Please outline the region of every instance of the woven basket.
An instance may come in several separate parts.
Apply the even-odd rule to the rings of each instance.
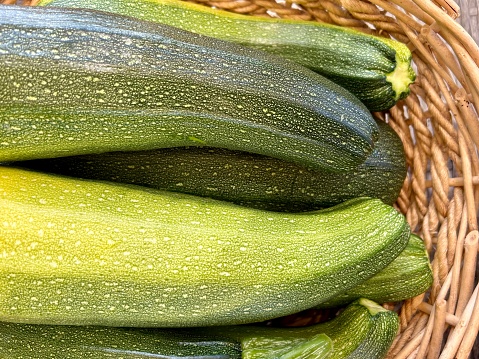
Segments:
[[[434,284],[429,292],[401,303],[393,303],[387,307],[400,313],[401,329],[387,357],[396,359],[411,358],[479,358],[473,351],[479,327],[479,300],[476,304],[479,289],[475,280],[479,236],[477,216],[479,201],[479,156],[477,150],[479,146],[479,48],[474,40],[456,20],[460,13],[459,6],[451,0],[303,0],[293,3],[270,0],[226,0],[210,1],[204,0],[206,5],[246,14],[326,22],[396,39],[406,44],[412,51],[417,78],[411,89],[411,95],[388,111],[376,114],[390,125],[402,139],[407,157],[409,172],[396,205],[398,210],[405,214],[414,232],[423,238],[430,254],[434,277]],[[14,3],[14,0],[0,0],[0,3]]]

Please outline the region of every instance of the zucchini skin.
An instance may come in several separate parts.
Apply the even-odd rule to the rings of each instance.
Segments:
[[[248,16],[210,8],[201,5],[175,0],[107,0],[103,1],[87,0],[45,0],[40,5],[87,8],[112,12],[166,24],[197,33],[242,44],[278,55],[310,68],[344,87],[354,94],[372,111],[386,110],[409,94],[409,84],[415,81],[415,73],[411,66],[411,53],[406,45],[399,42],[366,34],[337,26],[307,21],[290,20]],[[399,85],[393,78],[398,77]]]
[[[73,359],[82,358],[89,359],[118,357],[139,358],[161,357],[167,359],[173,359],[187,357],[191,359],[269,359],[273,358],[332,359],[346,359],[359,358],[378,359],[385,348],[390,344],[389,333],[398,331],[398,318],[396,313],[383,309],[369,300],[361,299],[352,303],[334,318],[329,321],[306,327],[273,327],[260,324],[254,325],[173,329],[96,327],[80,326],[55,326],[12,323],[3,323],[0,327],[0,354],[3,359],[35,359],[52,358]],[[369,353],[358,357],[358,353]]]
[[[266,53],[160,24],[102,12],[61,8],[2,6],[0,10],[0,43],[15,45],[5,47],[0,54],[0,162],[114,151],[141,150],[181,146],[210,146],[263,154],[294,162],[309,167],[341,172],[352,169],[364,162],[371,152],[378,135],[377,125],[371,115],[360,101],[341,87],[303,67]]]
[[[151,151],[115,152],[93,155],[76,156],[18,162],[14,165],[69,176],[135,184],[155,188],[209,197],[233,202],[237,204],[267,210],[292,212],[313,210],[332,206],[356,197],[369,197],[381,199],[384,203],[392,205],[396,201],[404,182],[407,170],[404,151],[401,140],[387,124],[378,120],[379,138],[372,153],[364,163],[350,173],[334,173],[309,169],[284,161],[270,157],[237,151],[197,147],[164,149]]]
[[[287,214],[257,210],[207,198],[98,181],[81,180],[8,167],[0,167],[0,221],[1,252],[0,267],[0,320],[41,324],[171,327],[239,324],[262,321],[313,307],[358,284],[380,271],[396,258],[407,245],[410,229],[403,215],[376,199],[359,198],[322,211]]]
[[[349,290],[345,293],[340,294],[328,301],[320,304],[317,308],[329,308],[342,306],[360,298],[368,298],[378,303],[397,302],[411,298],[423,293],[430,288],[433,282],[433,275],[428,254],[426,250],[422,239],[415,234],[411,234],[408,244],[401,254],[385,268],[371,278]]]
[[[399,319],[396,313],[392,311],[386,310],[378,305],[375,309],[374,306],[375,302],[362,298],[358,300],[365,305],[369,305],[372,317],[371,316],[372,323],[366,337],[361,343],[346,359],[384,359],[386,356],[398,333],[400,324]]]
[[[93,326],[53,326],[11,323],[3,322],[0,326],[0,355],[2,359],[102,359],[106,358],[139,359],[155,358],[172,359],[186,358],[191,359],[242,359],[240,342],[221,337],[199,333],[184,333],[171,329],[124,328]]]
[[[332,359],[382,359],[390,346],[399,327],[399,318],[395,312],[387,310],[369,299],[361,298],[350,304],[334,318],[325,322],[306,327],[276,328],[249,325],[238,327],[230,326],[209,328],[208,332],[212,334],[220,334],[232,339],[240,341],[242,349],[242,357],[249,359],[258,359],[279,358],[280,350],[284,350],[284,344],[289,342],[294,346],[295,341],[301,341],[318,333],[325,333],[331,340],[333,349],[327,358]],[[271,355],[272,350],[277,350],[279,354]],[[316,356],[305,357],[311,359],[316,359]]]

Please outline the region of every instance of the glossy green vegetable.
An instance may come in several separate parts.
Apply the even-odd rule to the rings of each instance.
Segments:
[[[389,311],[379,306],[374,309],[374,302],[369,301],[372,318],[371,317],[372,323],[366,337],[356,349],[346,359],[381,359],[385,358],[399,331],[399,319],[395,312]]]
[[[0,167],[0,239],[0,320],[46,324],[92,324],[118,326],[191,326],[236,324],[261,321],[311,308],[357,285],[380,271],[396,258],[407,245],[410,230],[404,216],[378,199],[359,198],[322,211],[287,214],[257,210],[211,199],[126,185],[70,178],[7,167]]]
[[[1,323],[0,328],[0,354],[3,359],[40,359],[51,358],[74,359],[121,358],[205,359],[274,358],[282,359],[293,358],[327,359],[332,350],[332,340],[324,333],[294,335],[294,330],[267,328],[261,332],[265,335],[256,341],[247,334],[242,340],[243,327],[239,326],[235,327],[235,340],[229,335],[213,333],[215,328],[202,328],[198,331],[171,329],[154,329],[78,326],[55,326],[9,323]],[[262,346],[267,340],[269,345]],[[255,347],[259,352],[253,352]]]
[[[365,163],[349,173],[337,173],[309,170],[291,163],[273,158],[249,153],[219,149],[193,147],[131,152],[116,152],[93,155],[76,156],[20,162],[15,165],[71,176],[135,184],[155,188],[210,197],[252,207],[270,210],[287,211],[300,211],[317,209],[334,205],[353,198],[366,196],[380,199],[387,204],[394,204],[403,185],[407,170],[402,142],[393,130],[385,122],[378,121],[379,137],[374,150]]]
[[[223,336],[216,336],[198,333],[183,333],[176,330],[168,329],[157,330],[138,328],[126,328],[82,326],[56,326],[10,323],[0,323],[0,358],[5,359],[100,359],[108,358],[121,359],[144,359],[149,358],[178,359],[182,358],[195,359],[241,359],[241,344],[234,340],[229,340]]]
[[[385,309],[374,302],[365,298],[361,298],[347,306],[339,315],[329,321],[307,327],[293,328],[288,329],[280,328],[277,335],[272,335],[269,328],[254,326],[212,328],[207,331],[212,334],[220,334],[242,342],[243,358],[258,359],[280,358],[280,355],[271,355],[271,349],[285,350],[283,346],[278,344],[288,341],[287,331],[292,338],[296,337],[301,341],[306,337],[310,337],[318,333],[324,333],[332,340],[333,350],[329,355],[327,359],[382,359],[391,345],[399,327],[399,320],[396,313]],[[316,357],[312,356],[306,358],[315,359]],[[279,342],[278,338],[283,338]]]
[[[398,302],[418,295],[423,293],[431,287],[433,280],[433,276],[428,254],[421,238],[412,233],[407,246],[403,251],[396,259],[385,268],[373,277],[328,301],[320,304],[321,308],[340,306],[351,302],[362,297],[366,297],[379,303],[394,302]]]
[[[411,53],[405,44],[384,38],[367,35],[361,32],[317,22],[277,19],[236,14],[182,1],[170,0],[43,0],[43,5],[89,8],[117,13],[171,25],[182,29],[260,49],[287,58],[312,69],[338,83],[353,93],[367,105],[371,110],[376,111],[387,109],[409,94],[409,86],[415,79],[415,73],[411,66]]]
[[[11,6],[0,6],[0,43],[9,45],[0,50],[0,162],[112,151],[139,150],[192,145],[219,147],[263,154],[308,166],[336,171],[347,171],[363,163],[371,152],[378,135],[377,125],[369,112],[354,96],[330,81],[305,68],[266,53],[160,24],[97,11]]]
[[[252,359],[323,359],[382,358],[378,354],[391,344],[390,332],[397,332],[398,318],[394,312],[388,311],[365,298],[353,303],[332,320],[307,327],[274,327],[262,325],[256,325],[175,329],[153,329],[76,326],[56,326],[10,323],[0,323],[0,354],[3,359],[38,359],[51,358],[74,359],[118,358],[156,358],[175,359],[179,358],[202,359],[231,359],[235,358]],[[368,356],[358,356],[358,352],[368,353]]]

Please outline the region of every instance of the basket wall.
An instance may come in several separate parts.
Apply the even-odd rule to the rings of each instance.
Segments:
[[[423,238],[429,251],[434,275],[434,284],[429,292],[401,303],[390,304],[389,308],[397,310],[401,319],[401,329],[387,358],[478,358],[473,349],[479,327],[479,303],[474,303],[478,293],[475,277],[479,236],[477,217],[477,208],[479,204],[479,157],[477,151],[479,143],[479,46],[464,28],[477,33],[478,24],[466,22],[463,28],[457,20],[461,10],[452,0],[299,0],[294,3],[269,0],[200,0],[203,4],[245,14],[326,22],[358,29],[365,32],[393,38],[405,43],[412,51],[417,78],[411,89],[411,95],[388,111],[375,114],[390,125],[402,139],[406,153],[409,171],[396,206],[407,218],[413,230]],[[467,9],[467,19],[477,19],[477,6]],[[16,0],[3,0],[13,4]]]

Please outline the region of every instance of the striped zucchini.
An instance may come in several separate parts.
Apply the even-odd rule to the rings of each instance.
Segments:
[[[197,33],[237,43],[270,52],[301,64],[329,78],[355,94],[372,111],[384,110],[393,106],[397,101],[406,97],[409,93],[409,86],[415,79],[415,74],[411,64],[411,53],[405,45],[399,42],[332,25],[317,22],[248,16],[210,8],[201,5],[175,0],[43,0],[40,5],[88,8],[107,11],[159,22]]]
[[[317,305],[359,284],[380,271],[396,258],[407,245],[410,229],[403,215],[377,199],[358,198],[328,209],[318,211],[288,214],[257,210],[207,198],[98,181],[83,180],[0,166],[0,238],[0,320],[44,324],[128,326],[192,326],[236,324],[260,321],[294,313]]]
[[[378,303],[397,302],[411,298],[425,292],[431,287],[433,280],[433,276],[428,254],[421,238],[412,233],[407,246],[403,251],[394,261],[381,271],[371,278],[349,290],[345,293],[340,294],[328,301],[320,304],[318,308],[338,307],[349,303],[359,298],[366,297]]]
[[[382,121],[377,121],[379,129],[379,137],[374,150],[365,163],[349,173],[333,173],[315,170],[309,170],[295,164],[269,157],[242,152],[208,148],[177,148],[148,151],[120,152],[27,161],[17,163],[16,165],[70,176],[135,184],[149,187],[210,197],[252,207],[270,210],[289,211],[313,210],[338,204],[346,200],[363,196],[377,198],[390,205],[396,201],[404,181],[407,170],[402,142],[393,130]]]
[[[2,5],[0,9],[0,44],[6,44],[0,48],[0,162],[114,151],[139,150],[192,145],[212,146],[263,154],[298,163],[305,166],[336,171],[348,171],[363,163],[371,152],[378,135],[377,125],[363,104],[347,91],[321,76],[303,67],[263,52],[156,23],[91,10],[61,9]]]
[[[390,345],[392,340],[390,333],[396,333],[398,326],[398,316],[393,312],[389,311],[366,299],[362,299],[353,303],[332,320],[307,327],[274,327],[261,325],[251,326],[235,326],[176,329],[157,329],[38,325],[11,323],[3,323],[0,327],[0,354],[3,359],[39,359],[50,358],[73,359],[126,358],[152,358],[177,359],[181,358],[200,359],[233,359],[237,358],[250,359],[353,359],[376,359],[383,358],[380,354]],[[360,352],[369,355],[358,356]]]

